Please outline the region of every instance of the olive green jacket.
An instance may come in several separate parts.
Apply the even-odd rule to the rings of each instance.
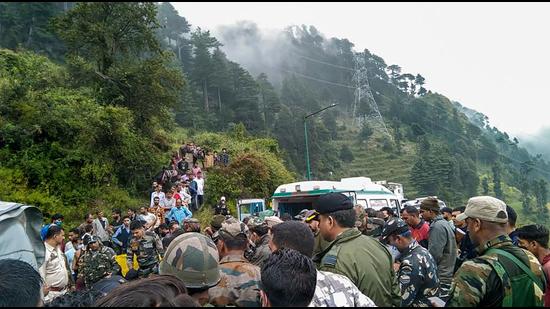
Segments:
[[[326,249],[314,256],[314,260],[319,270],[332,272],[346,276],[358,287],[361,292],[373,300],[376,305],[387,307],[400,305],[400,292],[399,287],[393,267],[393,263],[391,254],[384,245],[372,237],[363,235],[357,228],[351,228],[339,235],[334,241],[330,243]]]

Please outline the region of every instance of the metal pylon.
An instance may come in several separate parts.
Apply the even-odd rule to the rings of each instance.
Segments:
[[[377,104],[372,93],[368,78],[366,63],[365,65],[364,53],[355,53],[354,60],[354,65],[355,71],[352,78],[352,82],[355,88],[354,95],[354,101],[352,111],[352,123],[355,125],[358,121],[361,125],[365,121],[372,125],[374,130],[379,124],[386,135],[387,134],[393,142],[393,137],[389,132],[381,115]],[[361,98],[366,98],[369,109],[369,114],[364,117],[357,117],[357,109],[361,102]]]

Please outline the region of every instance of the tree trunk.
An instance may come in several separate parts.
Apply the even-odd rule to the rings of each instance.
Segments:
[[[35,19],[35,18],[33,15],[31,22],[30,27],[29,25],[28,38],[26,43],[27,47],[30,46],[31,42],[32,35],[33,31],[33,27]]]
[[[208,91],[207,93],[207,82],[208,81],[204,80],[203,87],[204,102],[205,108],[205,112],[209,113]]]
[[[222,110],[222,104],[220,92],[220,88],[218,86],[217,92],[218,90],[218,97],[219,111],[221,114]]]

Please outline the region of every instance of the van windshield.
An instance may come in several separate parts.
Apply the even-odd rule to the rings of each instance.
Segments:
[[[388,205],[388,201],[384,199],[373,199],[369,200],[370,207],[373,208],[379,209],[380,208],[389,206]]]

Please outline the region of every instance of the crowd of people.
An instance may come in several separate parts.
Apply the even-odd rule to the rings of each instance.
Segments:
[[[162,197],[157,186],[151,196],[153,208],[141,207],[138,214],[130,208],[125,215],[114,209],[110,223],[101,211],[84,215],[84,222],[65,236],[62,214],[55,214],[41,232],[46,250],[45,259],[38,270],[19,260],[0,259],[0,305],[93,306],[277,306],[354,307],[393,306],[397,307],[440,306],[550,306],[550,251],[548,247],[549,230],[541,225],[528,225],[516,228],[517,215],[513,209],[496,198],[485,196],[471,198],[465,207],[441,208],[436,198],[427,198],[417,207],[408,205],[398,214],[391,208],[383,208],[379,211],[353,204],[350,198],[340,193],[329,193],[322,196],[313,204],[313,209],[304,209],[295,217],[254,214],[240,221],[228,213],[224,197],[216,206],[216,212],[208,226],[202,226],[187,207],[192,203],[193,196],[182,182]],[[161,214],[158,209],[168,210]]]

